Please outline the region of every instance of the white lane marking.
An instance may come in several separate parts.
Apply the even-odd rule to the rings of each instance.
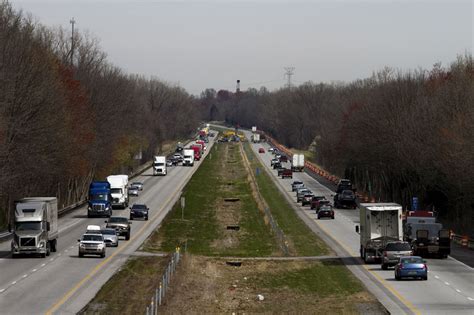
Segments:
[[[455,288],[456,292],[461,293],[461,290],[457,289],[456,290]]]
[[[48,261],[53,261],[55,259],[53,258],[52,258]]]
[[[63,254],[59,253],[58,256],[61,256]]]
[[[435,278],[438,279],[439,279],[439,276],[435,275]]]
[[[42,266],[40,267],[44,267],[46,264],[46,263],[44,263],[40,265]]]
[[[68,249],[67,249],[63,251],[66,253],[67,251],[68,253]]]
[[[474,298],[468,297],[468,300],[473,301],[474,301]],[[1,292],[1,291],[0,290],[0,292]]]
[[[0,289],[0,293],[2,293],[7,289]]]
[[[449,287],[450,283],[448,282],[444,282],[446,286],[447,284]]]
[[[24,278],[25,278],[29,275],[25,274],[21,277]]]
[[[37,270],[38,269],[33,269],[32,272],[36,272]]]
[[[69,248],[74,248],[76,246],[73,245]]]
[[[16,281],[14,281],[10,284],[14,285],[18,282]]]

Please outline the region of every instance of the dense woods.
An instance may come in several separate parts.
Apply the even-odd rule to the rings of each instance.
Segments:
[[[474,233],[474,64],[471,54],[462,55],[447,68],[437,64],[430,70],[419,70],[403,72],[387,68],[374,73],[372,77],[345,84],[317,84],[309,82],[290,89],[286,88],[270,93],[264,87],[259,90],[252,89],[237,94],[226,91],[205,90],[201,96],[201,104],[210,120],[224,120],[230,124],[248,127],[255,125],[289,147],[314,150],[317,163],[327,170],[339,176],[349,178],[356,183],[357,188],[368,193],[381,201],[397,201],[409,209],[412,197],[419,197],[422,208],[437,211],[440,219],[458,231]]]
[[[128,172],[139,163],[148,160],[160,147],[164,141],[175,139],[189,135],[197,126],[196,100],[181,88],[158,80],[127,74],[107,61],[106,53],[101,50],[96,39],[76,32],[74,38],[74,52],[71,64],[71,34],[61,29],[48,29],[21,12],[16,12],[8,2],[0,2],[0,226],[8,221],[9,212],[15,199],[27,196],[57,196],[61,207],[84,199],[91,179],[104,177],[115,172]],[[142,160],[137,162],[132,158],[142,150]]]

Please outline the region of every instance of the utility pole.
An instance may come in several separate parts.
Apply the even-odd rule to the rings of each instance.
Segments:
[[[291,87],[291,77],[294,73],[295,67],[285,67],[284,70],[285,70],[285,74],[284,74],[287,78],[287,88],[290,89]]]
[[[76,22],[74,18],[74,16],[70,21],[70,23],[72,27],[71,44],[71,52],[70,59],[71,67],[73,66],[74,50],[74,26]]]

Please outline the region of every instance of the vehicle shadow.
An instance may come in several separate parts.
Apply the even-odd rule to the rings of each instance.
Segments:
[[[0,251],[0,258],[11,258],[11,251]]]
[[[101,257],[97,255],[98,256],[92,255],[88,255],[81,257],[77,256],[79,255],[77,254],[73,255],[69,255],[70,258],[76,258],[83,259],[94,258],[100,260],[105,259],[107,256],[103,258],[101,258]]]
[[[364,265],[364,263],[360,258],[356,257],[352,257],[348,256],[349,257],[343,257],[325,258],[321,259],[322,264],[329,266],[342,265],[350,266],[355,265]]]

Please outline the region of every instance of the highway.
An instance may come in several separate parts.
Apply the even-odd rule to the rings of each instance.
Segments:
[[[78,258],[78,240],[85,231],[87,225],[92,224],[104,225],[105,218],[87,218],[87,210],[85,206],[79,209],[75,210],[59,219],[59,228],[58,251],[45,258],[25,257],[12,259],[10,252],[10,241],[6,241],[0,244],[0,314],[76,314],[92,299],[101,287],[140,246],[143,242],[160,223],[178,199],[183,188],[199,166],[203,159],[191,167],[180,166],[168,167],[168,175],[161,177],[152,175],[152,169],[147,169],[144,173],[132,180],[144,182],[144,188],[139,197],[131,197],[130,204],[137,203],[146,203],[150,209],[150,217],[148,221],[132,220],[131,239],[126,241],[121,237],[117,248],[107,247],[105,259],[89,256]],[[129,209],[113,210],[113,215],[129,216]],[[215,138],[211,138],[204,156],[209,152]]]
[[[409,280],[399,281],[394,280],[394,269],[382,270],[379,264],[364,265],[359,257],[359,235],[355,231],[355,227],[359,222],[359,209],[351,210],[335,209],[335,220],[322,219],[317,221],[315,212],[307,206],[303,207],[296,203],[295,193],[291,191],[291,183],[294,179],[303,181],[307,187],[317,195],[324,195],[327,199],[332,201],[335,193],[304,172],[293,172],[293,179],[280,179],[270,165],[270,161],[273,156],[268,150],[269,144],[251,144],[252,149],[262,162],[282,193],[294,206],[298,214],[309,227],[329,244],[343,260],[351,271],[361,280],[371,293],[375,295],[391,314],[448,314],[474,314],[474,269],[450,257],[446,259],[427,259],[429,274],[428,281]],[[257,153],[260,147],[265,148],[265,154]],[[250,132],[246,131],[246,136],[250,140]],[[289,162],[286,167],[290,166]]]

